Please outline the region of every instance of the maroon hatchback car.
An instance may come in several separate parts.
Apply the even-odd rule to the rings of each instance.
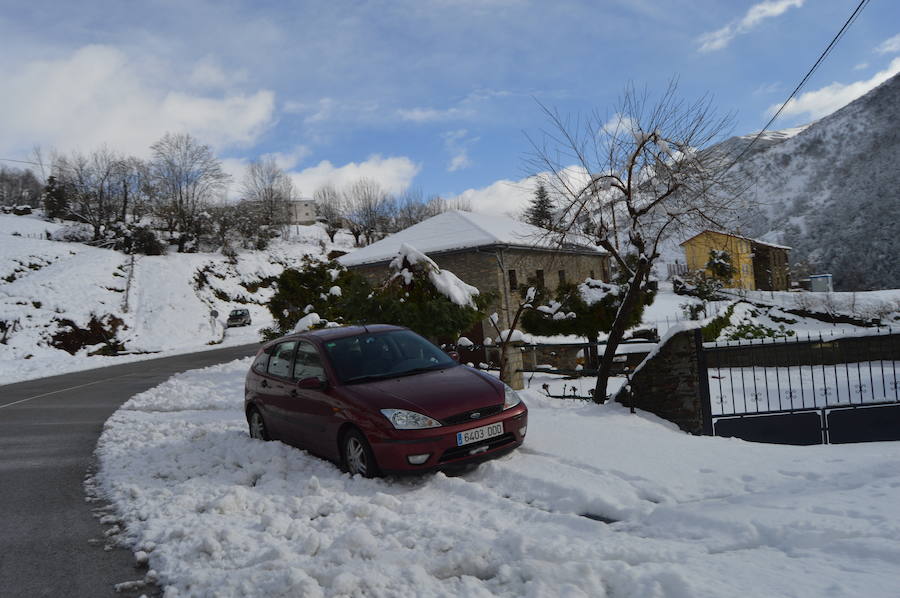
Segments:
[[[494,377],[458,363],[433,344],[406,328],[384,325],[325,329],[289,335],[263,345],[246,376],[245,409],[251,437],[264,440],[278,439],[340,464],[347,472],[369,476],[387,473],[424,471],[475,463],[501,455],[523,443],[527,426],[527,408],[516,392]]]

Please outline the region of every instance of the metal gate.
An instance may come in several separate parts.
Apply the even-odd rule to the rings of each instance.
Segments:
[[[807,336],[803,339],[787,338],[709,343],[702,343],[699,352],[700,387],[707,413],[707,431],[715,435],[736,437],[751,441],[801,445],[900,440],[900,334],[876,329],[873,333],[862,335]]]

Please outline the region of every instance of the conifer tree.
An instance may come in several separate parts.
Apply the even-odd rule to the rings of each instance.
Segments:
[[[49,218],[60,218],[65,217],[68,213],[68,200],[66,196],[65,190],[56,177],[51,175],[47,178],[47,183],[44,189],[43,198],[45,216]]]
[[[548,229],[552,228],[553,220],[553,202],[544,184],[540,182],[535,190],[533,198],[530,205],[525,214],[525,218],[528,223],[539,227]]]

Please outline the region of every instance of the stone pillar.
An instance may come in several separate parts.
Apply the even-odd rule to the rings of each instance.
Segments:
[[[702,434],[706,431],[704,397],[700,378],[699,347],[695,337],[697,331],[689,329],[675,333],[662,343],[655,355],[644,363],[632,377],[630,393],[620,393],[615,400],[629,406],[653,413],[678,425],[682,430],[694,434]]]
[[[521,347],[523,343],[507,343],[503,350],[504,352],[503,368],[501,371],[501,378],[511,387],[515,390],[522,390],[524,387],[524,377],[522,372],[520,371],[523,367],[523,360]]]

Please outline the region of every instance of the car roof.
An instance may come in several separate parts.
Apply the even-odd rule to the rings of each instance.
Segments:
[[[311,338],[321,342],[354,336],[362,334],[385,332],[395,330],[408,330],[408,328],[393,325],[381,324],[372,324],[370,325],[359,325],[334,327],[307,331],[296,333],[290,333],[272,341],[273,343],[295,338]]]
[[[334,327],[308,331],[302,334],[305,336],[311,336],[324,341],[354,336],[362,334],[384,332],[394,330],[405,330],[406,328],[394,325],[380,324],[373,324],[369,325],[361,325]]]

